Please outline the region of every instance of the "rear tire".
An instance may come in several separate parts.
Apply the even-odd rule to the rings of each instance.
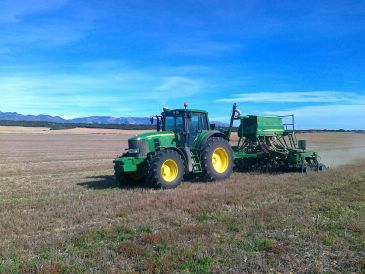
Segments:
[[[158,152],[154,155],[149,166],[147,178],[149,183],[156,188],[170,189],[175,188],[180,184],[183,178],[184,172],[184,164],[182,159],[179,153],[173,150],[166,149]]]
[[[228,142],[228,141],[223,138],[219,137],[210,137],[202,149],[201,156],[202,167],[203,171],[203,178],[208,181],[212,181],[221,180],[228,178],[231,174],[233,169],[233,151]]]

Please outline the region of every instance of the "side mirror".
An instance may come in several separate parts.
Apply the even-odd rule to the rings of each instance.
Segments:
[[[213,130],[217,127],[216,126],[215,123],[211,123],[213,124],[210,124],[210,129]]]

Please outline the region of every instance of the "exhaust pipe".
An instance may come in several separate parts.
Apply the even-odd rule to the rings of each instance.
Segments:
[[[235,112],[237,115],[234,117],[238,118],[241,114],[241,111],[237,108],[236,107]]]

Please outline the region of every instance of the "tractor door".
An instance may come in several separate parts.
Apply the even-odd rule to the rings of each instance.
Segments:
[[[189,143],[188,145],[189,147],[193,146],[194,143],[200,133],[204,130],[208,130],[208,123],[207,116],[205,113],[201,113],[197,112],[196,113],[192,113],[191,118],[189,124]]]
[[[163,131],[172,131],[175,133],[176,139],[176,145],[179,147],[184,147],[185,145],[185,136],[187,136],[183,133],[185,132],[184,119],[182,113],[172,113],[172,112],[167,115],[163,115],[163,128],[162,126]]]

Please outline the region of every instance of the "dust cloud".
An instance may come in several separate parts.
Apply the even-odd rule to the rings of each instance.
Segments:
[[[347,164],[359,160],[365,160],[365,134],[357,133],[345,132],[347,133],[310,133],[300,134],[297,139],[307,139],[308,149],[313,150],[318,152],[321,158],[321,162],[322,162],[328,166],[331,167]]]

